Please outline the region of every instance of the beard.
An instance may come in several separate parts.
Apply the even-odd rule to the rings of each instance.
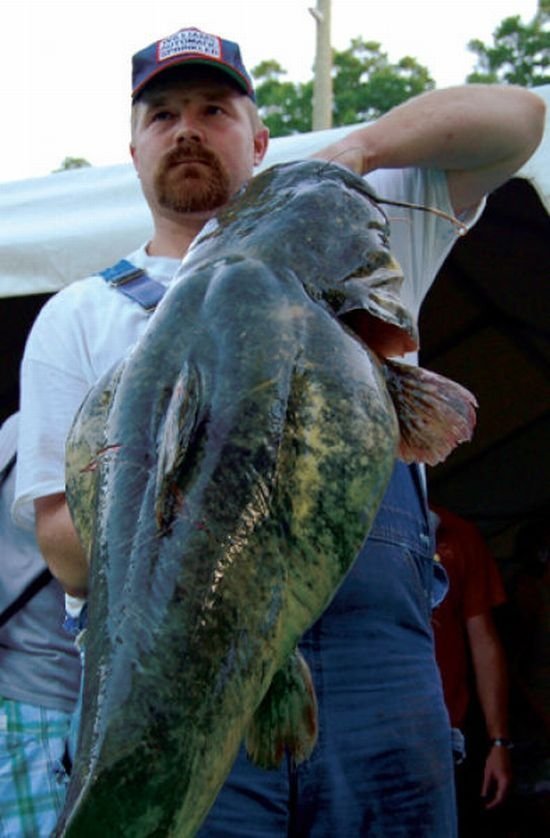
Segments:
[[[203,212],[217,209],[227,202],[231,196],[230,180],[228,174],[215,154],[195,141],[184,141],[175,149],[167,154],[161,161],[154,178],[154,189],[159,205],[166,209],[179,213]]]

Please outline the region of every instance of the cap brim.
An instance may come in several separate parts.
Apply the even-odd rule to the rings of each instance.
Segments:
[[[207,66],[218,71],[223,75],[232,79],[242,91],[246,95],[255,100],[254,91],[247,79],[232,67],[216,59],[206,59],[202,57],[187,57],[168,62],[162,67],[157,68],[138,85],[132,92],[132,99],[141,94],[149,84],[163,74],[171,70],[188,66],[196,66],[198,65]]]

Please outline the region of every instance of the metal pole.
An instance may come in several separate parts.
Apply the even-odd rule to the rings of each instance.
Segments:
[[[312,127],[314,131],[332,127],[332,83],[331,20],[331,0],[317,0],[317,8],[308,8],[316,22],[316,46],[313,101],[313,114]]]

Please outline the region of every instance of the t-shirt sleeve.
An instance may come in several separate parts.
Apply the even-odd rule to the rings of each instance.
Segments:
[[[88,392],[108,370],[125,357],[150,323],[150,312],[96,275],[73,282],[49,300],[36,318],[25,348],[21,371],[21,411],[18,441],[18,457],[16,493],[13,515],[22,526],[34,526],[33,501],[37,498],[65,491],[65,443],[76,413]],[[146,270],[153,278],[168,286],[180,260],[165,257],[149,257],[143,246],[126,257],[131,263]]]
[[[422,302],[450,251],[462,234],[463,228],[453,222],[454,214],[450,200],[446,175],[444,171],[436,169],[411,168],[401,169],[382,169],[371,172],[366,177],[367,182],[374,188],[390,221],[390,245],[404,272],[405,282],[402,291],[402,300],[416,318]],[[483,201],[476,209],[457,220],[467,228],[471,227],[479,217],[484,207]],[[409,202],[417,207],[395,206],[385,201]]]
[[[33,501],[37,498],[65,491],[65,442],[76,412],[93,381],[85,372],[87,365],[82,358],[82,347],[78,337],[78,321],[72,318],[72,307],[66,305],[67,297],[62,292],[48,302],[35,321],[26,345],[21,368],[21,400],[19,425],[16,491],[13,514],[17,523],[28,528],[34,525]]]

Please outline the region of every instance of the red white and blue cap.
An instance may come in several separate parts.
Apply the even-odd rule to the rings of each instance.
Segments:
[[[239,44],[194,28],[186,28],[153,43],[134,55],[132,59],[132,98],[138,96],[148,84],[160,74],[169,69],[187,64],[206,65],[217,69],[231,77],[251,99],[255,100],[253,83],[242,61]]]

